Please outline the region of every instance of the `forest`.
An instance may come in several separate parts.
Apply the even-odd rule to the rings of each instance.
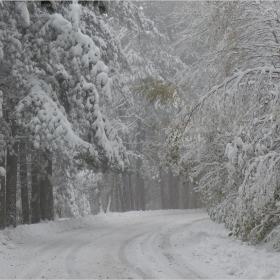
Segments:
[[[38,1],[3,1],[0,7],[0,229],[68,217],[79,217],[98,213],[174,209],[205,208],[213,221],[224,224],[236,237],[254,244],[274,238],[274,248],[280,249],[280,135],[280,43],[280,1],[274,1]]]

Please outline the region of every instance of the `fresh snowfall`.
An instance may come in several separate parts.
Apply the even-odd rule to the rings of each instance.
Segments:
[[[268,245],[253,247],[233,237],[229,237],[229,232],[221,225],[212,222],[203,210],[158,210],[156,211],[99,214],[82,218],[63,219],[34,225],[22,225],[14,229],[7,228],[0,233],[0,278],[42,279],[71,278],[110,279],[114,278],[125,279],[240,279],[257,279],[280,278],[280,253],[268,251]]]
[[[78,0],[18,1],[0,0],[0,279],[244,279],[280,279],[280,1],[242,1]]]

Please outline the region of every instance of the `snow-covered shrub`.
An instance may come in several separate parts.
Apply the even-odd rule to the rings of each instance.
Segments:
[[[224,2],[217,5],[214,3],[192,4],[196,13],[203,10],[205,17],[197,19],[190,14],[186,16],[187,20],[193,19],[187,34],[182,35],[178,42],[179,50],[192,51],[196,61],[180,76],[186,80],[191,100],[178,116],[176,128],[171,129],[169,140],[175,156],[176,162],[181,168],[182,172],[193,178],[200,178],[197,190],[203,197],[205,206],[214,220],[225,223],[238,237],[255,243],[266,237],[271,231],[275,232],[279,223],[279,138],[279,100],[279,88],[280,84],[279,73],[278,37],[279,29],[279,3],[257,2]],[[204,28],[208,24],[212,28]],[[215,40],[217,35],[220,40]],[[202,47],[197,47],[198,42]]]
[[[182,155],[180,160],[193,178],[200,176],[199,185],[196,190],[204,197],[205,204],[212,218],[220,222],[224,222],[226,226],[232,229],[235,234],[244,240],[255,242],[262,240],[279,222],[279,167],[280,153],[278,141],[279,137],[280,118],[278,116],[280,108],[279,91],[280,84],[278,78],[279,69],[271,67],[260,67],[242,72],[238,72],[200,99],[200,109],[193,115],[189,125],[184,132],[186,138],[181,146]]]

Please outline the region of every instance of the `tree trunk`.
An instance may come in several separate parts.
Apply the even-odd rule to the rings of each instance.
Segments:
[[[195,192],[193,188],[194,188],[194,184],[193,182],[189,182],[189,209],[194,209],[196,207],[196,203],[195,201],[196,197]]]
[[[143,176],[141,176],[140,181],[141,185],[140,183],[140,209],[143,211],[145,211],[146,201],[145,186],[145,182]],[[142,129],[141,138],[141,154],[142,152],[142,145],[143,147],[142,141],[143,143],[146,139],[146,129]],[[141,161],[141,167],[142,165],[142,159]]]
[[[124,211],[128,211],[131,210],[130,203],[130,195],[128,185],[128,178],[127,173],[123,172],[122,173],[123,190],[124,207]]]
[[[178,192],[178,197],[179,195],[178,201],[178,205],[179,209],[185,209],[186,207],[186,187],[184,183],[184,179],[181,177],[179,181]]]
[[[48,220],[54,220],[54,214],[53,195],[53,185],[51,181],[52,175],[52,161],[51,154],[49,153],[44,153],[43,155],[45,160],[47,163],[45,171],[46,171],[45,180],[45,191],[44,189],[45,197],[45,218]]]
[[[173,187],[173,174],[171,169],[169,167],[168,176],[168,181],[169,197],[169,209],[173,209],[173,203],[174,197],[173,199],[174,194]]]
[[[51,154],[43,151],[42,156],[42,160],[43,160],[42,164],[45,168],[44,169],[44,173],[41,177],[40,182],[40,202],[41,216],[41,220],[53,220],[54,218],[53,194],[53,186],[51,182],[52,170],[52,163]]]
[[[132,210],[136,209],[134,208],[133,197],[132,185],[132,181],[131,174],[128,174],[128,185],[130,196],[130,200],[131,210]]]
[[[41,216],[40,201],[40,193],[39,172],[39,152],[35,150],[36,151],[32,151],[31,168],[31,223],[39,223],[40,221]]]
[[[188,209],[189,209],[189,195],[190,189],[189,185],[190,183],[188,180],[185,184],[185,192],[186,196],[185,203],[185,208]]]
[[[106,213],[109,213],[111,208],[111,194],[108,195],[108,200],[106,209]]]
[[[136,161],[136,167],[135,186],[135,210],[140,210],[140,186],[141,188],[140,175],[141,177],[140,171],[142,163],[141,158],[138,157]],[[138,151],[138,155],[139,157],[142,151],[141,142],[141,121],[139,118],[137,121],[137,128],[136,143],[137,141],[136,148],[137,153]]]
[[[146,202],[145,195],[145,183],[143,178],[142,177],[138,178],[141,180],[139,180],[140,186],[140,210],[145,211],[145,206]]]
[[[92,188],[89,190],[90,201],[91,213],[93,215],[98,214],[100,209],[99,206],[99,199],[100,193],[99,188],[99,184],[98,182],[97,189],[98,187],[98,191],[97,193],[96,189]]]
[[[131,172],[125,173],[126,175],[127,182],[128,196],[128,201],[129,199],[128,203],[129,207],[128,210],[134,210],[133,198],[132,183]],[[127,142],[126,147],[126,149],[129,150],[130,148],[129,144]],[[129,140],[127,137],[126,141],[128,142]]]
[[[5,176],[0,176],[0,229],[4,229],[5,227],[6,221],[5,223],[6,215],[6,191],[5,180]],[[5,157],[3,156],[0,163],[0,167],[6,168],[5,167]]]
[[[118,176],[118,174],[116,174],[116,182],[118,190],[118,191],[120,202],[119,206],[120,206],[119,212],[124,212],[125,210],[124,196],[124,192],[120,183],[118,179],[119,179]]]
[[[118,195],[118,189],[117,184],[116,173],[112,173],[110,174],[112,177],[112,211],[114,212],[118,212],[119,205],[118,200],[119,200]]]
[[[12,150],[8,149],[7,154],[7,163],[6,188],[6,226],[11,226],[16,227],[16,198],[17,176],[17,169],[18,155],[17,157],[18,149],[18,143],[16,142],[15,141],[12,147]],[[12,128],[12,134],[15,135],[16,133],[16,129],[13,125]]]
[[[144,211],[145,209],[145,194],[144,181],[140,174],[139,173],[136,175],[136,179],[135,186],[136,187],[135,194],[135,210],[140,210]]]
[[[140,186],[139,188],[140,184],[139,182],[140,178],[138,172],[139,171],[136,171],[135,182],[135,196],[134,200],[135,210],[138,211],[140,210],[139,199],[139,190]]]
[[[106,203],[102,201],[106,201],[105,200],[104,196],[105,197],[104,193],[101,192],[102,188],[100,182],[97,182],[97,187],[98,191],[96,196],[94,205],[95,213],[95,214],[102,213],[106,212],[106,209],[105,209],[103,204]]]
[[[47,187],[47,185],[46,176],[43,174],[39,175],[39,179],[40,193],[40,202],[39,200],[40,206],[40,219],[42,220],[46,220],[46,195],[45,191]]]
[[[27,153],[26,148],[26,144],[27,143],[23,142],[19,144],[19,148],[20,176],[21,192],[22,212],[22,218],[23,216],[22,223],[25,224],[29,224],[30,222],[30,216],[29,197],[28,187],[27,174],[27,158],[26,160]]]
[[[100,193],[98,197],[99,205],[99,213],[101,214],[105,212],[103,205],[102,199]]]
[[[163,173],[162,167],[160,165],[159,169],[160,183],[161,202],[161,207],[162,209],[166,209],[166,201],[164,192],[164,188]]]
[[[178,176],[174,176],[173,174],[173,209],[178,209],[179,207],[179,183]]]
[[[141,172],[142,162],[142,158],[138,157],[136,163],[136,181],[135,188],[136,186],[135,195],[135,206],[136,210],[140,210],[144,211],[145,209],[145,187]],[[144,133],[144,131],[142,131],[142,124],[140,119],[138,119],[137,122],[138,125],[137,130],[137,142],[136,149],[138,153],[139,156],[142,154],[142,141],[145,136],[142,137],[142,133]]]

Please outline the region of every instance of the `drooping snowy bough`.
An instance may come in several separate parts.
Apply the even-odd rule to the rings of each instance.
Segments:
[[[182,13],[178,23],[181,27],[175,46],[181,54],[192,62],[189,67],[178,76],[178,80],[186,87],[187,102],[185,107],[177,117],[175,126],[171,127],[169,141],[173,154],[175,163],[181,168],[181,172],[198,182],[197,190],[214,220],[225,222],[226,226],[232,229],[234,234],[245,240],[256,242],[279,233],[279,188],[278,184],[279,178],[279,69],[280,64],[279,49],[279,2],[257,1],[242,2],[222,1],[185,4],[186,13]]]
[[[110,167],[114,169],[123,169],[127,163],[125,152],[122,142],[102,111],[100,105],[100,98],[105,98],[109,103],[112,99],[111,92],[113,82],[109,75],[109,67],[105,65],[101,58],[100,50],[93,41],[91,37],[86,34],[89,28],[86,22],[82,20],[83,15],[82,6],[78,4],[59,3],[55,14],[42,13],[42,7],[35,3],[27,3],[23,2],[19,4],[11,3],[4,3],[1,9],[3,24],[8,26],[3,31],[2,51],[4,55],[1,63],[7,65],[12,71],[13,80],[17,81],[13,106],[18,104],[16,114],[17,124],[27,131],[36,148],[46,149],[50,151],[60,151],[65,154],[69,152],[77,154],[80,159],[84,159],[95,168],[101,167],[103,161],[103,168]],[[14,28],[14,32],[9,31],[10,24]],[[8,97],[4,90],[4,99]],[[17,9],[13,10],[15,4]]]
[[[197,104],[185,116],[186,127],[178,139],[186,138],[179,146],[180,162],[192,178],[200,178],[197,190],[203,197],[212,218],[223,222],[244,240],[255,242],[262,240],[279,222],[280,204],[279,176],[280,172],[280,153],[279,136],[280,120],[279,113],[280,107],[279,90],[280,84],[279,79],[280,69],[272,67],[260,67],[244,71],[240,71],[228,78],[221,84],[215,87],[207,94],[201,98]]]

